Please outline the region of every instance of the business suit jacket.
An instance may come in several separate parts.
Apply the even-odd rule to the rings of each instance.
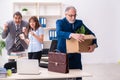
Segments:
[[[69,38],[71,33],[75,33],[75,31],[83,25],[85,26],[85,30],[87,33],[88,34],[93,34],[94,36],[94,33],[90,30],[83,24],[82,20],[75,20],[74,24],[68,23],[70,22],[68,22],[66,18],[62,18],[64,19],[60,19],[56,21],[56,25],[57,39],[58,37],[57,41],[58,39],[57,49],[64,53],[66,53],[66,39],[71,39]],[[81,54],[69,54],[69,58],[72,58],[70,59],[69,60],[69,67],[72,68],[78,68],[82,69],[82,65],[80,59],[81,61]],[[78,63],[77,62],[76,65],[74,60],[70,60],[74,57]],[[93,42],[94,45],[94,43],[97,44],[95,39]],[[74,25],[74,29],[73,26],[73,25]]]
[[[8,21],[7,23],[8,25],[8,29],[5,33],[3,30],[2,34],[2,38],[5,39],[6,37],[6,47],[7,51],[9,51],[13,45],[15,41],[16,33],[16,27],[14,21],[10,20],[12,21]],[[28,23],[27,22],[22,20],[20,26],[20,30],[22,34],[22,27],[24,27],[28,26]],[[25,49],[27,48],[27,44],[22,40],[21,39],[21,43]]]

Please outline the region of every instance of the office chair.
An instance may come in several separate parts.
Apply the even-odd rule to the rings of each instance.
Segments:
[[[57,40],[52,40],[51,45],[49,51],[50,52],[56,51],[54,50],[57,49]]]
[[[57,40],[52,40],[51,44],[49,49],[43,49],[42,57],[47,57],[49,52],[51,52],[55,51],[56,48],[57,50]],[[48,68],[48,64],[47,63],[40,63],[40,65],[39,66],[44,68]],[[40,61],[45,61],[46,62],[46,60],[42,60]]]

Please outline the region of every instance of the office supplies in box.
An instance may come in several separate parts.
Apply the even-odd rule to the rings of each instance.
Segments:
[[[66,43],[67,53],[77,53],[84,52],[88,52],[89,48],[88,45],[89,47],[92,43],[93,39],[94,39],[96,38],[92,35],[85,35],[85,41],[84,42],[80,42],[72,38],[70,40],[66,40]]]

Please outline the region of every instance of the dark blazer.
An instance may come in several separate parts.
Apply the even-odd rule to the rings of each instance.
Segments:
[[[66,53],[66,39],[71,39],[69,37],[71,33],[75,33],[75,31],[83,25],[85,26],[85,30],[87,33],[88,34],[93,34],[94,36],[94,33],[90,30],[83,24],[82,20],[77,20],[74,22],[74,30],[73,27],[72,28],[73,24],[69,23],[66,18],[62,18],[64,19],[60,19],[56,21],[56,29],[58,41],[57,48],[58,50],[64,53]],[[81,70],[82,66],[83,65],[80,65],[76,64],[78,63],[74,64],[75,61],[73,60],[68,60],[70,61],[69,66],[69,68],[71,64],[72,67],[70,68],[80,68]],[[69,54],[69,59],[71,55],[73,58],[73,55],[74,55],[74,58],[78,59],[76,61],[79,61],[77,62],[81,64],[81,60],[80,62],[81,58],[81,54],[75,54]],[[93,42],[94,45],[94,43],[97,44],[95,39]]]
[[[74,28],[73,30],[72,24],[68,22],[66,18],[59,20],[57,20],[56,25],[57,36],[58,40],[58,44],[57,49],[61,51],[62,52],[66,53],[66,39],[69,39],[69,37],[71,33],[75,33],[75,31],[83,25],[85,26],[85,32],[86,30],[87,34],[93,34],[94,36],[94,33],[86,27],[81,20],[76,20],[74,24]],[[94,43],[97,44],[95,39],[93,42],[94,45]]]
[[[13,45],[15,41],[15,38],[16,34],[15,36],[16,32],[16,27],[14,21],[10,20],[12,21],[8,21],[7,23],[8,25],[8,29],[5,33],[3,30],[2,34],[2,38],[5,39],[6,37],[6,48],[8,52],[9,50],[9,48],[10,50]],[[21,32],[22,34],[22,27],[24,27],[28,26],[28,23],[27,22],[22,20],[20,26]],[[27,44],[22,40],[21,39],[21,43],[25,49],[26,47],[27,49]]]

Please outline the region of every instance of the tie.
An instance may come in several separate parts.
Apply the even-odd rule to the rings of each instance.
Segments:
[[[19,35],[20,33],[19,29],[19,25],[17,25],[16,32],[16,49],[18,50],[20,46],[20,39]]]
[[[74,24],[72,24],[72,28],[74,31]]]
[[[22,51],[23,50],[23,46],[21,45],[20,36],[19,38],[20,33],[20,29],[19,25],[17,25],[16,32],[16,40],[15,45],[16,43],[15,47],[16,45],[16,50],[18,51]]]
[[[72,31],[75,32],[74,29],[74,24],[71,24]]]

